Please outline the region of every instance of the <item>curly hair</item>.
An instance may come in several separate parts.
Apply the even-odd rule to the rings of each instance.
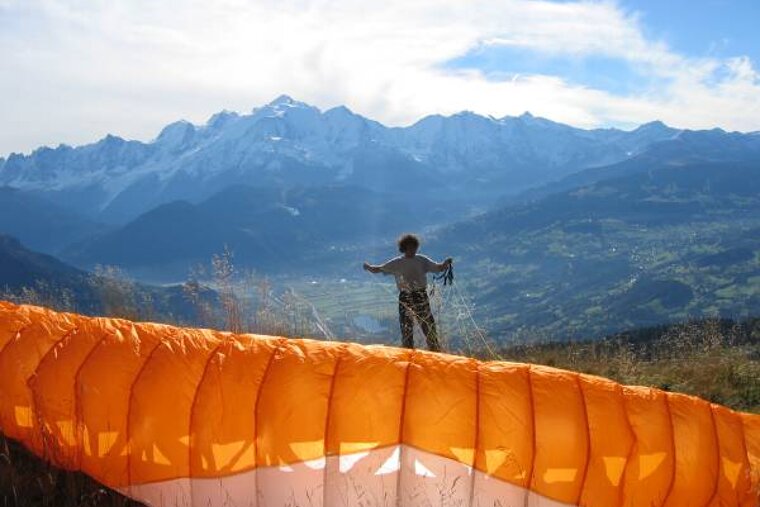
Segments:
[[[405,253],[408,248],[418,249],[420,245],[420,240],[416,235],[412,234],[405,234],[400,236],[397,242],[398,248],[401,253]]]

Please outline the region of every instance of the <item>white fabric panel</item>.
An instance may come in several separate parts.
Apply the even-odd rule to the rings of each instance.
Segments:
[[[133,498],[153,507],[413,507],[447,506],[476,507],[572,507],[487,475],[459,462],[432,454],[408,446],[393,446],[354,454],[315,460],[280,467],[268,467],[213,479],[203,478],[183,479],[133,486],[122,492]],[[402,464],[403,475],[399,481],[399,465]],[[400,485],[401,498],[397,499],[397,485]]]

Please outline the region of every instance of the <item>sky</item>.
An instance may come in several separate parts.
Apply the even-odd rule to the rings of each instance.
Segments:
[[[109,133],[129,139],[152,140],[165,125],[181,118],[202,125],[213,114],[224,109],[245,113],[285,94],[324,109],[340,105],[389,125],[408,125],[429,114],[451,114],[465,110],[498,117],[526,112],[583,128],[604,127],[630,128],[657,119],[679,128],[720,128],[743,131],[760,131],[760,35],[754,26],[760,18],[760,0],[382,0],[47,0],[0,0],[0,158],[12,152],[28,153],[39,146],[78,145],[93,142]]]

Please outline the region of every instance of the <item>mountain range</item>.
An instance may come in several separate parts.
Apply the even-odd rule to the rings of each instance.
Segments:
[[[78,147],[40,148],[28,155],[12,154],[0,163],[0,186],[8,186],[48,200],[90,220],[120,225],[159,205],[178,200],[197,203],[230,186],[242,184],[263,187],[319,186],[340,184],[365,186],[380,191],[422,197],[435,193],[480,209],[496,197],[555,180],[584,168],[608,165],[637,155],[658,142],[678,137],[682,132],[655,121],[630,132],[613,129],[582,130],[526,114],[518,117],[491,118],[465,112],[446,117],[437,115],[426,117],[408,127],[387,127],[340,106],[323,112],[313,106],[282,96],[247,115],[221,111],[199,127],[183,120],[167,125],[152,142],[129,141],[110,134],[96,143]]]
[[[182,121],[166,126],[153,142],[129,141],[110,135],[96,143],[79,147],[40,148],[28,155],[12,154],[0,163],[0,232],[14,236],[37,251],[55,255],[83,270],[114,263],[142,281],[176,282],[185,278],[192,264],[204,262],[227,246],[234,250],[236,262],[271,276],[353,278],[361,261],[392,255],[392,238],[406,230],[423,231],[430,254],[455,256],[461,279],[472,288],[477,317],[500,336],[532,329],[562,337],[604,334],[625,328],[705,315],[743,316],[758,306],[760,289],[760,188],[760,133],[679,130],[655,121],[633,130],[581,129],[525,114],[517,117],[492,118],[465,112],[449,116],[431,115],[407,127],[388,127],[340,107],[324,111],[284,96],[247,114],[220,112],[202,126]]]

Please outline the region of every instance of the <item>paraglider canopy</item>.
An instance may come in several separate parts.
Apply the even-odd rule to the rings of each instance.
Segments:
[[[81,470],[110,487],[151,505],[401,505],[535,505],[539,506],[756,505],[760,471],[760,416],[738,413],[696,398],[643,387],[628,387],[597,377],[535,365],[481,361],[449,355],[385,347],[239,334],[84,316],[0,302],[0,430],[65,469]]]

